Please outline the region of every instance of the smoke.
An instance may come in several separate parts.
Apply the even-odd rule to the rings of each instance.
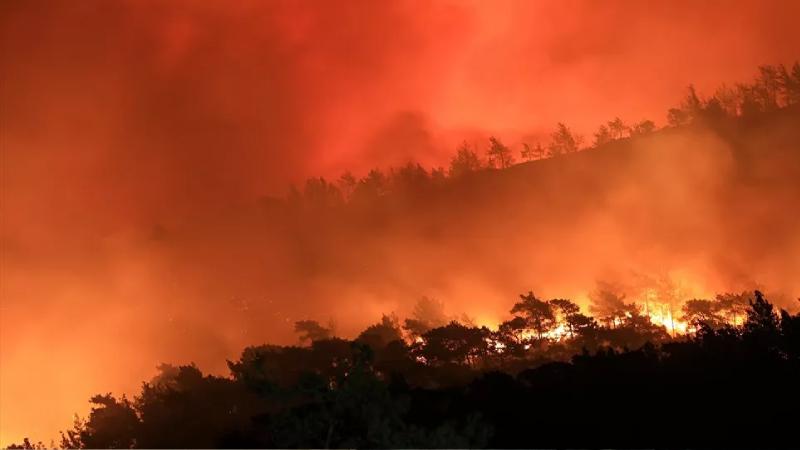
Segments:
[[[423,294],[446,301],[451,314],[466,312],[485,324],[502,317],[517,293],[533,289],[545,296],[570,296],[582,302],[597,279],[632,277],[631,272],[667,273],[708,290],[764,283],[788,289],[797,270],[797,238],[789,239],[793,219],[783,208],[797,202],[797,186],[771,186],[766,204],[763,191],[745,185],[730,191],[729,181],[737,177],[727,144],[707,135],[666,138],[631,158],[579,157],[573,163],[547,162],[534,179],[497,183],[492,179],[457,188],[440,201],[390,205],[391,214],[356,219],[308,217],[296,222],[259,200],[307,177],[418,161],[431,166],[444,165],[458,142],[496,135],[516,148],[523,137],[542,137],[560,120],[584,133],[613,116],[662,122],[663,112],[691,81],[703,89],[748,78],[757,65],[797,60],[799,4],[783,2],[551,2],[235,2],[5,2],[0,5],[2,168],[2,302],[0,351],[0,443],[54,435],[94,392],[131,392],[163,362],[194,362],[216,372],[247,343],[292,341],[291,323],[302,318],[335,319],[342,333],[352,333],[389,310],[404,313]],[[793,175],[791,165],[777,157],[762,160],[757,173]],[[673,148],[709,150],[674,153]]]

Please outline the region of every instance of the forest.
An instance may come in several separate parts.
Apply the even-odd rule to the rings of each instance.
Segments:
[[[548,142],[523,142],[518,156],[497,137],[490,137],[483,153],[475,145],[465,141],[458,147],[447,168],[439,167],[428,170],[419,164],[411,162],[404,166],[391,168],[385,172],[377,167],[360,179],[346,171],[338,180],[330,181],[322,177],[308,179],[300,188],[292,187],[287,199],[289,204],[309,208],[335,207],[348,203],[368,202],[387,195],[412,195],[454,179],[485,170],[511,168],[515,163],[554,158],[607,145],[616,141],[640,138],[660,130],[652,120],[643,119],[627,125],[619,116],[598,127],[587,146],[585,137],[575,133],[564,123],[558,123]],[[800,63],[795,62],[789,69],[783,65],[762,65],[752,83],[738,83],[734,86],[722,85],[710,96],[702,97],[691,84],[679,105],[668,110],[666,126],[660,131],[690,126],[699,127],[707,126],[722,131],[731,131],[731,128],[746,127],[748,123],[762,121],[779,112],[795,111],[800,102]]]
[[[627,447],[710,446],[795,446],[800,400],[800,299],[773,300],[762,287],[722,293],[708,298],[681,298],[670,280],[658,280],[634,297],[613,282],[597,281],[586,310],[570,298],[545,298],[528,289],[509,302],[506,317],[494,326],[483,325],[467,315],[448,315],[442,302],[426,295],[417,300],[408,318],[390,312],[351,339],[337,335],[334,325],[311,319],[295,320],[297,345],[258,345],[245,348],[237,360],[228,361],[228,376],[204,374],[197,366],[161,364],[158,376],[142,384],[140,392],[131,398],[102,392],[92,397],[88,417],[75,417],[73,427],[62,432],[60,442],[43,443],[31,438],[8,448],[416,448]],[[283,198],[263,198],[263,207],[277,228],[286,227],[304,250],[303,274],[312,275],[337,262],[316,255],[315,244],[328,245],[314,234],[324,225],[328,234],[359,223],[391,229],[396,219],[407,221],[410,205],[421,203],[434,210],[462,194],[498,184],[494,177],[504,173],[511,189],[516,187],[525,167],[544,167],[605,150],[622,154],[635,150],[634,142],[696,130],[711,130],[734,145],[734,182],[797,190],[798,166],[782,164],[760,166],[750,138],[769,124],[790,124],[782,141],[796,136],[800,104],[800,64],[761,67],[753,82],[721,87],[706,98],[690,87],[680,105],[669,110],[665,128],[645,119],[627,125],[618,117],[600,126],[590,143],[560,122],[547,142],[525,142],[518,156],[497,137],[490,138],[483,153],[468,141],[458,147],[449,167],[429,170],[415,163],[385,171],[374,169],[360,179],[348,172],[334,182],[315,177]],[[575,196],[593,189],[589,182],[557,198],[564,209],[576,203]],[[736,212],[734,200],[718,198],[727,218]],[[751,251],[745,264],[756,273],[762,261]],[[790,154],[780,161],[799,161],[795,141]],[[439,231],[420,230],[428,239],[438,239]],[[155,230],[158,239],[169,231]]]
[[[446,320],[437,301],[424,299],[417,303],[414,316],[400,324],[396,317],[386,316],[351,340],[336,337],[314,320],[295,323],[303,346],[264,345],[245,348],[237,361],[228,361],[230,377],[205,375],[195,366],[159,366],[160,375],[142,385],[141,392],[131,399],[106,393],[91,397],[92,409],[87,419],[75,418],[74,427],[62,433],[60,448],[336,448],[487,447],[680,446],[692,441],[697,446],[791,445],[800,394],[800,314],[778,313],[760,291],[686,302],[682,318],[690,323],[690,333],[673,338],[634,306],[623,303],[599,322],[566,299],[541,300],[531,293],[523,294],[510,310],[513,317],[494,330]],[[28,441],[9,448],[46,448]]]

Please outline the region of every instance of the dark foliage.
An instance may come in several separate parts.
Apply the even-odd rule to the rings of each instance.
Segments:
[[[564,447],[743,446],[794,446],[789,433],[796,424],[800,393],[800,314],[778,313],[759,291],[755,292],[742,326],[697,321],[697,333],[684,339],[671,340],[641,316],[613,329],[594,324],[575,331],[573,336],[558,340],[542,338],[548,345],[499,349],[491,343],[516,342],[514,337],[500,337],[526,325],[528,315],[582,315],[564,299],[545,302],[528,293],[514,308],[526,315],[510,320],[495,332],[454,322],[428,331],[411,347],[401,339],[397,318],[386,316],[352,342],[336,338],[313,341],[309,347],[248,347],[237,361],[229,362],[231,377],[207,376],[193,366],[161,366],[161,375],[146,384],[133,401],[108,394],[95,396],[89,417],[64,434],[61,447],[108,448],[201,448],[224,447],[250,448],[457,447]],[[27,440],[16,448],[44,448]],[[558,357],[573,351],[573,357]]]

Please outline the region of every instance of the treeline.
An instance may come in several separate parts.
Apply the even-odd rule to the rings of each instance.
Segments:
[[[605,145],[614,141],[647,135],[659,130],[654,121],[645,118],[629,124],[617,117],[598,128],[589,147],[584,147],[585,138],[563,123],[558,123],[548,142],[522,142],[519,155],[495,136],[490,137],[483,152],[476,146],[464,141],[457,149],[448,166],[428,169],[417,163],[411,163],[385,171],[375,168],[359,179],[348,171],[333,182],[320,177],[308,179],[300,189],[292,187],[287,198],[293,203],[328,207],[347,203],[373,200],[389,193],[415,194],[453,179],[485,170],[510,168],[519,160],[528,161],[551,158]],[[737,118],[745,120],[749,118],[800,104],[800,62],[796,62],[789,68],[783,65],[767,65],[759,67],[758,73],[750,83],[738,83],[732,86],[722,85],[710,97],[699,95],[692,84],[688,87],[686,96],[679,105],[667,111],[667,128],[687,126],[696,123],[713,124]]]
[[[634,311],[623,312],[606,326],[583,314],[568,300],[543,301],[528,292],[510,309],[514,317],[494,331],[454,321],[439,326],[431,321],[446,319],[434,301],[420,302],[414,316],[402,325],[388,316],[350,341],[331,336],[326,328],[308,321],[297,323],[305,346],[264,345],[245,349],[238,360],[228,362],[231,374],[227,377],[204,375],[196,366],[160,366],[160,373],[133,398],[98,395],[90,399],[93,407],[86,420],[76,418],[73,428],[62,433],[61,448],[291,448],[526,447],[563,446],[770,445],[793,446],[800,392],[800,314],[778,313],[761,292],[755,291],[741,312],[728,295],[685,309],[695,321],[695,332],[681,339],[669,339],[665,331]],[[726,308],[743,313],[738,325],[706,316],[709,306],[718,319]],[[559,323],[567,325],[566,336],[547,335]],[[578,352],[564,358],[565,347]],[[19,448],[37,447],[26,440]]]
[[[612,348],[618,351],[640,347],[648,342],[656,344],[697,332],[703,328],[718,330],[728,326],[737,327],[743,325],[749,305],[764,299],[758,290],[755,297],[748,292],[719,294],[713,299],[693,299],[684,301],[676,297],[674,304],[660,301],[640,302],[626,302],[626,294],[611,283],[600,282],[590,294],[590,309],[593,315],[584,313],[578,305],[570,299],[560,298],[545,300],[538,298],[531,292],[521,295],[510,311],[511,317],[492,328],[475,325],[474,320],[466,315],[451,317],[447,315],[443,302],[424,296],[415,305],[410,318],[400,321],[395,314],[384,315],[380,322],[367,328],[354,340],[375,349],[383,349],[395,342],[401,343],[411,358],[426,365],[456,365],[483,370],[494,369],[512,372],[518,367],[527,367],[540,361],[569,360],[572,356],[585,350],[594,352],[601,348]],[[301,344],[335,339],[334,324],[324,326],[313,320],[301,320],[294,324]],[[667,289],[660,293],[666,297],[676,293]]]

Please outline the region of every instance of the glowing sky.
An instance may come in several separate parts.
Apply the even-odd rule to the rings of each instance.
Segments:
[[[676,102],[689,82],[703,90],[749,78],[759,64],[788,63],[800,58],[800,1],[554,1],[550,2],[460,1],[252,1],[216,2],[182,1],[49,2],[11,0],[0,3],[0,123],[2,134],[2,309],[0,333],[0,445],[29,436],[48,441],[84,404],[89,395],[101,391],[131,392],[163,360],[178,357],[184,349],[206,346],[209,361],[236,351],[207,336],[201,319],[193,319],[184,334],[159,335],[144,312],[163,307],[165,321],[179,320],[176,312],[202,289],[170,284],[168,274],[186,280],[196,269],[139,243],[138,237],[159,224],[211,223],[236,205],[251,203],[263,195],[284,193],[288,184],[313,175],[336,176],[347,168],[362,174],[367,169],[416,159],[428,165],[445,165],[457,142],[496,134],[511,145],[544,136],[561,120],[586,135],[599,124],[617,115],[628,121],[650,118],[663,125],[665,110]],[[257,260],[246,260],[234,272],[243,285],[261,276]],[[216,252],[214,243],[196,250],[199,260]],[[247,247],[233,238],[226,245]],[[378,315],[383,304],[369,310]]]

